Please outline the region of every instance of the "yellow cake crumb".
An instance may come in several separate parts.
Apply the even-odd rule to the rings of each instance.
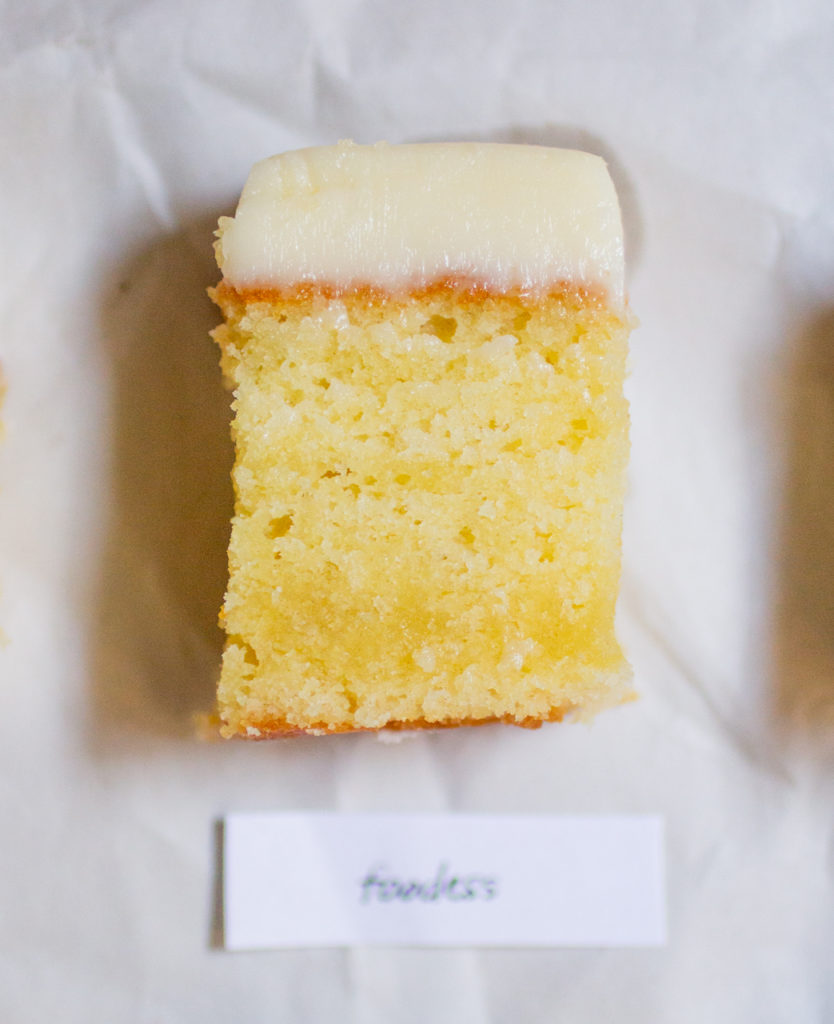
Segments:
[[[215,331],[225,376],[234,393],[235,511],[229,553],[230,580],[221,618],[228,637],[217,699],[223,734],[257,737],[291,731],[326,732],[503,720],[530,726],[572,712],[589,713],[629,697],[630,671],[613,632],[619,579],[621,519],[628,445],[628,412],[623,393],[628,327],[627,320],[592,293],[562,288],[544,296],[475,292],[451,283],[397,295],[361,289],[340,297],[319,288],[241,293],[224,283],[214,293],[227,321]]]

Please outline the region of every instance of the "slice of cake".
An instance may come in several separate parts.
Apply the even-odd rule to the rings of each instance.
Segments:
[[[234,391],[235,509],[229,552],[230,580],[221,618],[227,635],[217,702],[224,735],[259,737],[294,732],[326,733],[366,729],[431,727],[501,721],[530,726],[573,712],[584,715],[628,698],[630,674],[614,633],[629,425],[623,389],[629,320],[624,301],[622,234],[617,199],[603,160],[585,153],[540,147],[468,144],[373,146],[342,144],[276,156],[254,166],[234,217],[220,222],[216,254],[224,278],[213,294],[227,321],[216,332],[225,376]]]

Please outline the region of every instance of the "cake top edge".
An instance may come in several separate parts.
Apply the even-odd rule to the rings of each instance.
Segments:
[[[492,143],[430,143],[362,146],[345,140],[335,145],[298,150],[265,159],[253,166],[233,218],[221,218],[215,253],[225,281],[238,290],[280,288],[314,283],[345,291],[354,284],[392,290],[421,288],[451,277],[467,278],[492,291],[544,292],[560,281],[605,294],[613,305],[624,304],[624,265],[621,215],[614,186],[603,159],[585,152],[539,146]]]

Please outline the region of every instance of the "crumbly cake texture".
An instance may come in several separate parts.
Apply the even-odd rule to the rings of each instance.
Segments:
[[[546,293],[500,292],[454,279],[395,293],[367,287],[339,290],[317,285],[247,289],[223,281],[213,294],[226,320],[215,332],[228,385],[233,389],[236,505],[229,551],[229,584],[221,620],[228,636],[217,698],[222,734],[257,738],[294,732],[329,733],[367,729],[432,727],[502,721],[530,727],[571,714],[585,717],[630,697],[630,671],[615,637],[614,618],[620,571],[621,518],[628,447],[628,410],[623,394],[629,315],[593,289],[556,285]]]

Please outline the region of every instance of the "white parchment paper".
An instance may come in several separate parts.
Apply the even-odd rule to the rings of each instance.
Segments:
[[[834,190],[834,18],[825,0],[774,3],[430,0],[405,6],[379,0],[244,0],[240,3],[145,0],[7,1],[0,6],[0,200],[2,243],[0,360],[7,388],[0,472],[0,1013],[2,1022],[446,1022],[820,1022],[834,1019]],[[217,215],[231,212],[251,162],[272,152],[342,137],[366,142],[480,138],[580,146],[608,158],[625,210],[632,308],[640,319],[632,355],[633,444],[620,627],[643,699],[584,726],[550,726],[533,733],[499,727],[429,734],[392,746],[368,736],[208,745],[195,738],[191,716],[210,705],[221,643],[217,627],[231,499],[227,404],[208,331],[218,318],[204,291],[216,278],[210,243]],[[661,813],[668,823],[669,943],[665,950],[222,952],[216,928],[216,822],[226,811],[307,809],[553,813]]]

